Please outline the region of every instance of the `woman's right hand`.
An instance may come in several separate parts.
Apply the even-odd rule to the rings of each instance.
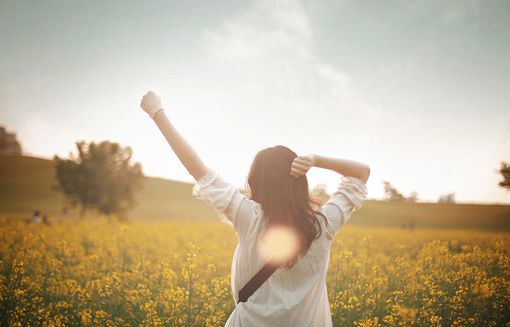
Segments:
[[[290,173],[292,176],[297,178],[306,174],[310,168],[314,166],[316,160],[314,155],[310,155],[306,156],[299,156],[295,158],[294,159],[291,165],[291,169]]]

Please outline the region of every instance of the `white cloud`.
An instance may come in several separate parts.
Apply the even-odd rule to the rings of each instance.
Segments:
[[[446,8],[444,8],[442,19],[442,23],[445,25],[456,25],[461,23],[465,20],[469,18],[474,17],[481,14],[483,10],[484,6],[491,5],[490,0],[458,0],[445,3]]]
[[[357,120],[367,116],[378,117],[381,112],[381,108],[369,105],[352,87],[352,79],[350,75],[322,61],[315,55],[312,40],[313,35],[307,13],[299,1],[264,1],[256,2],[244,13],[223,23],[219,28],[210,29],[205,32],[206,51],[213,57],[211,65],[218,70],[218,83],[227,82],[237,96],[264,99],[264,106],[276,114],[282,105],[302,114],[313,113],[319,118],[332,117],[338,118],[338,114],[342,113],[342,119],[352,119]]]
[[[225,21],[219,26],[204,31],[204,51],[207,56],[208,77],[213,76],[215,92],[228,94],[229,99],[221,107],[221,113],[228,112],[228,117],[238,123],[247,123],[243,130],[243,152],[248,138],[255,136],[256,142],[251,142],[249,146],[262,146],[284,144],[298,152],[311,151],[333,155],[341,153],[346,156],[364,156],[368,159],[376,129],[384,128],[380,122],[389,115],[380,107],[370,104],[356,90],[351,75],[325,62],[314,52],[313,33],[307,12],[299,1],[288,0],[284,1],[256,1],[242,14]],[[321,171],[310,179],[311,184],[326,182],[331,189],[336,185],[337,178]],[[252,148],[241,155],[253,154],[256,149]],[[366,133],[369,129],[374,129],[373,133]]]

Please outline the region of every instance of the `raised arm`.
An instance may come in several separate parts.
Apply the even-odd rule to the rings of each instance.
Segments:
[[[344,176],[348,176],[357,178],[366,184],[370,174],[370,170],[369,166],[363,163],[345,159],[327,157],[319,155],[310,155],[308,156],[300,156],[294,159],[291,168],[291,175],[298,177],[305,174],[312,167],[317,167],[332,170]]]
[[[154,121],[181,162],[187,170],[194,178],[197,181],[209,172],[208,168],[191,146],[177,130],[170,121],[164,112],[160,97],[150,90],[143,98],[140,105],[143,110],[147,112]]]

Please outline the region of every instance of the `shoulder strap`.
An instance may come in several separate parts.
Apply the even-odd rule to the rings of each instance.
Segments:
[[[249,297],[277,270],[278,265],[271,261],[269,261],[251,278],[239,292],[238,303],[242,302],[246,302]]]

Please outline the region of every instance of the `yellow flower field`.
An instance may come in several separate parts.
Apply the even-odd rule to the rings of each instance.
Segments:
[[[30,225],[5,217],[0,220],[0,325],[5,326],[61,326],[66,325],[139,326],[222,326],[234,307],[229,278],[231,259],[236,243],[234,231],[216,221],[186,221],[172,220],[161,222],[112,223],[101,220],[53,222],[52,226]],[[510,326],[510,239],[509,234],[442,230],[403,230],[348,226],[336,236],[332,250],[327,283],[333,320],[336,326]]]

